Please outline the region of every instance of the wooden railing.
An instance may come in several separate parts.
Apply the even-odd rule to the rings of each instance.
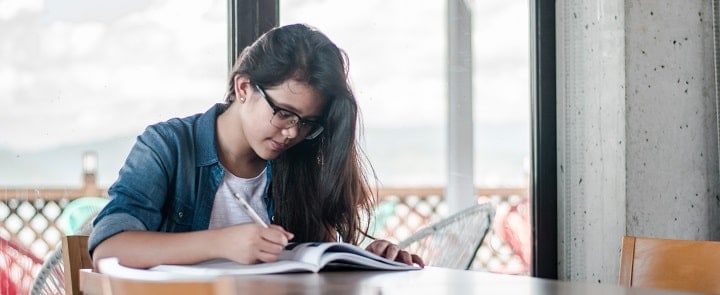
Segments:
[[[79,189],[63,188],[41,188],[37,189],[17,188],[0,188],[0,219],[2,223],[0,235],[25,246],[39,257],[44,257],[58,246],[64,229],[56,222],[65,208],[71,201],[84,196],[106,196],[106,190],[94,187],[94,177],[86,175],[86,185]],[[375,236],[393,241],[402,240],[425,225],[439,220],[447,215],[447,208],[443,198],[443,188],[384,188],[378,190],[379,196],[377,218],[378,224],[374,229]],[[479,252],[473,267],[474,269],[508,273],[527,274],[528,266],[517,246],[507,242],[501,236],[505,222],[496,218],[494,228],[487,237]],[[527,203],[527,188],[480,188],[475,191],[478,202],[492,202],[496,207],[498,212],[507,212],[506,208],[515,208],[520,204]]]

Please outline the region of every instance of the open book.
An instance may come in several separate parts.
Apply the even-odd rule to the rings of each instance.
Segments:
[[[294,243],[288,244],[279,257],[278,261],[274,262],[247,265],[227,260],[212,260],[192,265],[159,265],[149,270],[173,273],[184,276],[195,275],[201,277],[229,275],[263,274],[297,272],[318,272],[324,269],[349,269],[372,270],[416,270],[420,267],[407,265],[403,263],[390,260],[372,253],[352,244],[335,242],[318,242],[314,243]]]

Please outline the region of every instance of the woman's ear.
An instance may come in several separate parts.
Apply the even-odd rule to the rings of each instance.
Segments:
[[[246,98],[250,95],[252,90],[252,86],[249,79],[245,76],[241,75],[236,75],[234,78],[235,95],[236,95],[235,99],[240,102],[244,102]]]

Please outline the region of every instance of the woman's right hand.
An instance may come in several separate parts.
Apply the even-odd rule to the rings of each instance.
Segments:
[[[278,225],[269,225],[268,229],[256,223],[247,223],[226,227],[218,230],[219,234],[215,240],[219,242],[214,245],[208,245],[208,247],[215,247],[219,246],[220,251],[219,256],[244,264],[251,264],[276,261],[279,255],[294,235]]]

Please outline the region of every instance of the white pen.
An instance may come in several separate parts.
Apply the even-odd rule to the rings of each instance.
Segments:
[[[241,206],[246,213],[247,214],[257,223],[264,227],[264,228],[268,228],[268,226],[262,219],[255,211],[247,202],[244,198],[243,198],[237,193],[233,193],[233,196],[239,201]]]

